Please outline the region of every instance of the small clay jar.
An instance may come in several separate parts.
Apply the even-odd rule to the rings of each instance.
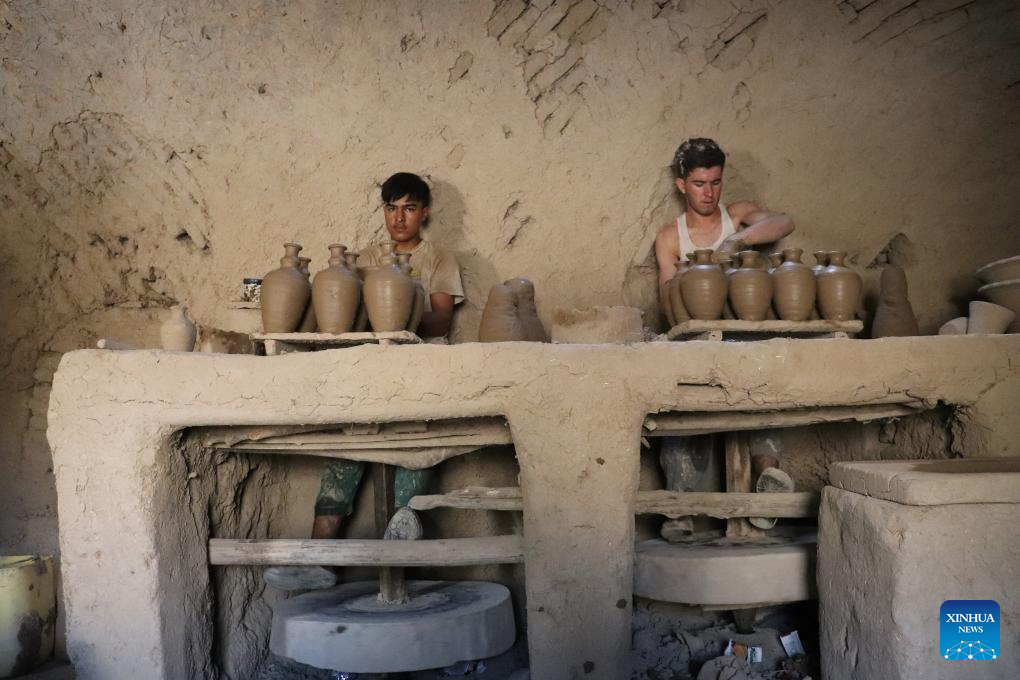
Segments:
[[[534,284],[528,279],[519,277],[504,281],[504,285],[509,286],[516,296],[517,302],[517,313],[522,325],[526,341],[535,342],[548,342],[549,338],[537,313]]]
[[[298,332],[309,333],[316,332],[318,327],[316,316],[312,300],[309,298],[297,330]],[[311,276],[309,268],[311,259],[306,257],[299,257],[299,269],[311,285]]]
[[[389,332],[405,330],[410,319],[413,308],[416,288],[410,276],[400,269],[394,251],[395,243],[387,240],[384,244],[386,250],[379,266],[367,268],[365,272],[365,281],[363,291],[364,302],[373,331],[378,332]]]
[[[416,332],[421,321],[425,307],[425,298],[426,294],[424,288],[419,279],[414,278],[412,274],[412,268],[410,263],[411,253],[397,253],[398,264],[403,272],[412,279],[415,285],[415,296],[411,314],[406,329],[412,332]]]
[[[517,295],[509,285],[499,284],[491,288],[481,319],[479,327],[479,342],[522,341],[526,339],[526,335],[523,324],[518,314]]]
[[[261,297],[261,313],[264,331],[268,333],[287,333],[295,331],[300,324],[311,294],[311,287],[307,278],[299,269],[298,254],[302,248],[298,243],[286,243],[285,248],[286,254],[280,261],[281,266],[265,275],[263,279]]]
[[[765,319],[772,301],[772,280],[768,272],[760,268],[759,253],[755,251],[743,251],[739,253],[740,267],[731,273],[729,283],[729,299],[736,317],[741,320],[760,321]]]
[[[813,251],[813,257],[815,258],[816,264],[811,267],[812,272],[816,275],[829,264],[830,251]]]
[[[773,284],[773,298],[777,314],[780,319],[790,321],[806,321],[814,308],[816,296],[816,278],[809,267],[800,261],[803,251],[799,248],[787,248],[782,251],[784,261],[771,273]]]
[[[768,265],[767,272],[771,275],[775,269],[781,265],[783,261],[783,257],[781,253],[774,252],[767,255]]]
[[[173,351],[193,351],[197,335],[197,329],[195,325],[186,315],[186,305],[178,305],[172,308],[171,315],[160,327],[160,333],[161,345],[163,349]]]
[[[728,286],[727,276],[718,264],[712,262],[713,251],[709,249],[699,249],[694,252],[694,262],[681,277],[680,287],[684,306],[693,319],[702,320],[718,320],[722,315],[726,302]]]
[[[312,290],[312,299],[315,315],[321,332],[337,334],[350,332],[353,328],[360,304],[362,285],[360,278],[347,267],[346,246],[339,244],[331,244],[329,248],[331,255],[328,268],[317,273],[314,279]]]
[[[831,251],[830,256],[830,264],[817,275],[819,309],[824,320],[847,321],[854,319],[862,288],[862,280],[859,274],[844,266],[845,253],[840,251]]]
[[[671,311],[674,318],[674,325],[690,320],[690,315],[687,311],[683,301],[680,285],[682,277],[689,267],[688,261],[681,260],[677,260],[676,265],[676,271],[673,277],[665,284],[667,287],[667,297],[669,301]]]

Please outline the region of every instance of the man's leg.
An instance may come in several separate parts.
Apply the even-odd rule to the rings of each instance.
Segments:
[[[385,531],[384,538],[389,539],[416,540],[422,537],[422,528],[420,520],[414,510],[406,507],[412,497],[425,493],[433,480],[435,473],[432,468],[420,469],[409,469],[401,467],[397,469],[394,480],[394,500],[397,510],[391,519]]]
[[[320,480],[320,489],[316,498],[312,534],[312,539],[335,539],[339,537],[344,518],[352,514],[354,500],[364,472],[365,463],[345,460],[334,460],[327,463]],[[271,586],[283,590],[296,590],[328,588],[336,583],[336,575],[333,570],[319,566],[284,566],[266,568],[263,579]]]

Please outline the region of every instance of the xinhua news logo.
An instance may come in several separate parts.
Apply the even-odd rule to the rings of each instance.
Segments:
[[[996,660],[1000,652],[1000,608],[997,602],[990,600],[950,600],[943,603],[940,610],[940,653],[944,660]]]

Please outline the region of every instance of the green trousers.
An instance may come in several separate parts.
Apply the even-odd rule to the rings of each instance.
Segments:
[[[315,516],[350,516],[353,511],[353,504],[367,463],[339,459],[328,463],[321,478],[320,487],[315,504]],[[434,470],[430,468],[415,470],[398,467],[394,479],[394,498],[396,507],[404,507],[413,496],[424,494],[434,475]]]

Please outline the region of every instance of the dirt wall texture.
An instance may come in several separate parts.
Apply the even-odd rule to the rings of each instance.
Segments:
[[[51,459],[44,437],[50,380],[61,353],[109,335],[152,347],[167,305],[186,301],[198,322],[221,326],[242,278],[270,270],[284,240],[302,241],[318,269],[334,239],[361,248],[382,234],[377,184],[396,169],[421,172],[436,189],[430,236],[458,252],[469,298],[456,319],[456,337],[472,339],[489,285],[515,275],[529,276],[537,283],[539,311],[547,323],[556,308],[622,303],[654,308],[653,232],[678,212],[667,165],[678,142],[690,135],[715,136],[730,153],[725,199],[749,198],[793,214],[798,246],[847,249],[861,268],[892,259],[905,267],[924,331],[957,314],[977,283],[968,273],[982,262],[1019,251],[1016,94],[1020,78],[1018,2],[1007,0],[832,0],[824,1],[544,0],[294,1],[8,0],[0,4],[0,324],[0,460],[0,550],[57,553],[55,497]]]

